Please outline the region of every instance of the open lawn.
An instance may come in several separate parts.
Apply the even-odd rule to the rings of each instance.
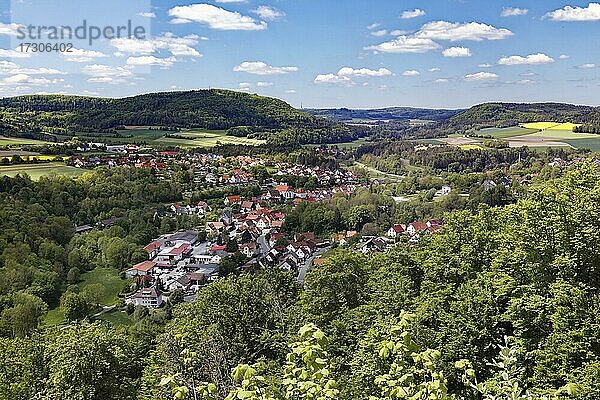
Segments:
[[[133,325],[134,321],[133,316],[119,310],[115,310],[101,315],[97,318],[102,321],[107,322],[113,325],[127,325],[125,326]]]
[[[117,304],[119,300],[118,295],[123,289],[127,285],[128,281],[121,279],[118,271],[110,268],[96,268],[81,275],[81,281],[77,284],[80,293],[90,289],[100,305],[111,306]],[[44,325],[50,326],[62,324],[66,323],[63,310],[60,306],[49,311],[44,320]],[[119,324],[132,324],[126,321],[128,315],[118,315],[119,311],[114,311],[101,315],[99,319]]]
[[[62,175],[72,177],[76,177],[83,174],[87,171],[85,170],[69,166],[59,162],[49,162],[51,163],[33,164],[24,164],[0,166],[0,176],[3,175],[13,177],[18,174],[26,174],[30,176],[32,180],[39,180],[39,177],[53,175]]]
[[[534,133],[529,136],[542,136],[548,138],[563,140],[580,139],[589,139],[600,138],[600,135],[593,134],[589,133],[576,133],[572,131],[567,130],[563,130],[547,129],[547,130]]]
[[[83,274],[81,281],[78,285],[81,291],[85,290],[86,287],[90,285],[94,285],[94,289],[100,289],[96,292],[98,303],[109,306],[116,304],[118,301],[118,294],[124,289],[128,282],[128,281],[121,279],[119,272],[111,268],[96,268]]]

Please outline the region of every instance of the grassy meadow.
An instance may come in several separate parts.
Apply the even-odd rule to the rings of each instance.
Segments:
[[[39,180],[41,176],[58,175],[62,175],[72,177],[79,177],[87,171],[85,170],[66,165],[60,162],[49,162],[51,163],[33,164],[23,164],[0,166],[0,176],[8,176],[13,177],[19,174],[27,174],[34,180]]]

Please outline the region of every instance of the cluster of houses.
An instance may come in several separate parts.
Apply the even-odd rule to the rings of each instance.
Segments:
[[[126,303],[153,308],[159,307],[166,299],[162,292],[165,291],[172,292],[179,289],[187,293],[194,293],[202,286],[218,278],[219,264],[222,258],[229,255],[219,246],[213,245],[209,242],[199,240],[199,231],[189,230],[159,237],[144,247],[148,255],[148,259],[133,266],[124,272],[127,278],[131,278],[140,289],[126,300]]]

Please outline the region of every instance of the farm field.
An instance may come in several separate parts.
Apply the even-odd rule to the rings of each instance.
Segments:
[[[149,143],[152,144],[185,147],[213,147],[219,144],[249,145],[253,146],[265,143],[265,141],[243,137],[239,137],[226,135],[224,131],[198,129],[174,133],[174,135],[184,137],[182,138],[170,137],[164,136]]]
[[[226,135],[225,131],[219,130],[197,129],[187,130],[179,132],[168,132],[155,129],[150,129],[150,127],[130,127],[127,129],[118,131],[119,136],[103,133],[81,133],[78,137],[86,140],[103,142],[109,144],[123,144],[132,143],[162,146],[175,146],[187,148],[196,147],[213,147],[219,144],[258,145],[265,142],[261,140],[251,139],[240,137]]]
[[[18,174],[27,174],[34,180],[39,180],[40,177],[56,174],[57,175],[63,175],[71,177],[76,177],[85,173],[86,171],[81,169],[69,166],[59,162],[51,162],[53,163],[35,164],[25,164],[0,166],[0,175],[13,177]]]
[[[353,141],[338,143],[326,144],[326,146],[335,146],[341,149],[352,149],[357,148],[366,143],[367,143],[367,139],[365,138],[361,138]],[[319,147],[322,145],[320,144],[306,144],[302,146],[308,148],[314,148]]]
[[[496,139],[502,139],[511,137],[516,136],[520,136],[529,134],[534,133],[538,131],[537,129],[519,127],[497,128],[487,128],[479,130],[477,133],[483,135],[492,137]]]
[[[534,123],[528,123],[513,127],[505,128],[491,128],[483,129],[477,132],[479,134],[493,137],[493,138],[506,141],[510,147],[521,147],[523,146],[537,148],[560,147],[587,148],[595,151],[600,150],[600,135],[585,133],[576,133],[572,131],[578,124],[568,123],[546,122],[538,122]],[[460,138],[460,135],[452,135],[444,141],[449,144],[460,145],[470,144]],[[474,140],[478,138],[468,138]]]
[[[13,146],[32,145],[55,144],[52,142],[32,139],[22,138],[10,137],[0,136],[0,146],[8,146],[12,147]]]

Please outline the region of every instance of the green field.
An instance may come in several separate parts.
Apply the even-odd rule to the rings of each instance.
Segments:
[[[576,133],[572,131],[566,130],[561,130],[547,129],[547,130],[536,132],[530,136],[538,136],[542,137],[562,140],[585,139],[589,139],[593,140],[596,139],[600,139],[600,135],[593,134],[589,133]]]
[[[359,147],[366,143],[367,143],[367,138],[359,138],[361,139],[353,140],[355,141],[336,143],[326,144],[326,146],[335,146],[341,149],[354,149]],[[322,146],[321,144],[305,144],[307,145],[303,145],[303,147],[312,148],[316,148]]]
[[[476,132],[479,135],[490,136],[496,139],[500,139],[512,137],[525,135],[537,132],[537,129],[529,129],[517,126],[513,127],[503,128],[488,128],[482,129]]]
[[[39,180],[39,177],[53,175],[62,175],[72,177],[77,177],[87,172],[85,170],[66,165],[59,162],[49,162],[51,163],[33,164],[24,164],[0,166],[0,176],[3,175],[13,177],[18,174],[26,174],[30,176],[32,180]]]
[[[97,300],[101,305],[110,306],[117,304],[119,300],[118,295],[125,287],[129,281],[121,280],[119,272],[111,268],[96,268],[81,275],[81,282],[77,284],[80,292],[85,291],[86,287],[93,285],[93,290]],[[58,325],[66,322],[62,309],[59,307],[49,311],[44,320],[44,325]],[[125,315],[117,315],[118,311],[114,311],[109,313],[101,315],[99,319],[117,323],[121,320],[124,324]]]
[[[198,129],[174,133],[173,135],[183,137],[181,138],[164,136],[154,140],[150,144],[169,146],[175,146],[188,148],[193,147],[213,147],[219,144],[224,144],[247,145],[253,146],[265,143],[265,141],[243,137],[239,137],[226,135],[225,131]]]
[[[117,132],[119,136],[109,133],[79,133],[78,138],[91,141],[98,141],[109,144],[123,144],[134,143],[161,146],[170,146],[186,148],[201,147],[213,147],[219,144],[257,145],[265,143],[265,141],[243,137],[230,136],[223,130],[194,129],[186,130],[179,132],[168,132],[147,127],[130,127],[129,129],[121,130]]]
[[[53,142],[49,142],[45,141],[32,139],[11,137],[0,136],[0,146],[14,146],[31,145],[35,145],[54,144]]]

